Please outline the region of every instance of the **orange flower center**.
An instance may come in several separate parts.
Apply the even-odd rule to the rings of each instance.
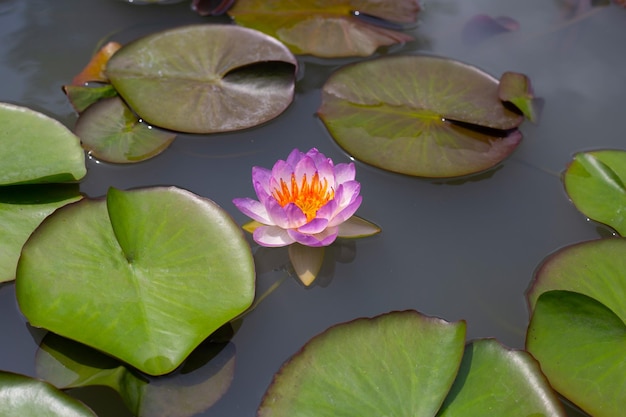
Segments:
[[[334,190],[328,187],[328,182],[325,177],[321,182],[317,171],[309,182],[305,173],[299,184],[294,174],[292,174],[290,184],[281,179],[280,185],[280,189],[275,188],[273,192],[274,197],[282,207],[292,202],[301,209],[306,216],[308,222],[315,218],[318,210],[329,201],[334,198]]]

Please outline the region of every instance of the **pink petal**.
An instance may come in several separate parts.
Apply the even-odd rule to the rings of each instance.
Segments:
[[[303,158],[304,158],[305,154],[301,152],[297,149],[294,149],[288,156],[285,162],[289,165],[293,167],[297,164],[297,162]]]
[[[252,181],[255,191],[261,202],[264,202],[265,198],[273,191],[269,188],[271,175],[271,171],[267,169],[260,167],[256,166],[252,168]]]
[[[294,171],[293,165],[281,160],[277,161],[272,169],[271,174],[270,188],[272,189],[276,188],[280,189],[281,180],[285,182],[287,185],[291,184],[291,177]]]
[[[317,148],[312,148],[305,154],[313,160],[316,166],[320,167],[324,165],[329,165],[332,167],[333,163],[331,159],[326,157],[326,156],[317,150]]]
[[[320,218],[330,220],[334,217],[338,207],[337,201],[334,199],[329,201],[317,211],[316,216],[316,218]]]
[[[348,181],[339,186],[335,194],[335,200],[337,200],[339,207],[344,207],[353,202],[360,193],[360,183],[356,181]]]
[[[338,185],[348,181],[351,181],[355,179],[356,172],[355,167],[353,163],[345,164],[347,163],[337,164],[334,168],[334,174],[336,182]]]
[[[258,201],[254,200],[250,198],[237,198],[233,200],[233,204],[243,213],[254,220],[267,225],[273,225],[274,223],[271,219],[264,205]]]
[[[253,234],[253,238],[259,245],[269,247],[279,247],[288,245],[294,243],[295,241],[288,233],[287,231],[281,228],[274,226],[261,226],[256,229]]]
[[[334,242],[337,236],[338,228],[335,227],[331,228],[327,228],[322,232],[318,234],[303,234],[295,230],[291,229],[287,231],[292,238],[299,243],[308,246],[314,247],[327,246]]]
[[[358,196],[355,200],[338,213],[337,213],[333,219],[329,222],[328,227],[335,227],[349,219],[356,212],[360,205],[362,201],[362,196]]]
[[[315,218],[308,223],[303,226],[299,227],[297,230],[302,233],[309,234],[315,234],[323,232],[327,226],[329,222],[327,219],[319,218]]]
[[[269,197],[265,203],[265,207],[272,224],[285,229],[292,228],[302,227],[307,221],[306,217],[300,208],[291,203],[282,208],[273,197]]]
[[[310,181],[313,177],[317,171],[317,169],[312,158],[306,157],[297,162],[294,168],[294,173],[299,186],[302,178],[306,175],[307,180]]]

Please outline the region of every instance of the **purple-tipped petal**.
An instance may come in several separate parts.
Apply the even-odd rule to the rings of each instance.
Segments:
[[[335,179],[337,184],[341,184],[348,181],[354,181],[356,173],[354,163],[342,163],[338,164],[334,167],[334,173]]]
[[[258,197],[262,203],[266,197],[271,194],[272,191],[269,187],[271,175],[271,171],[267,169],[260,167],[256,166],[252,168],[252,178],[253,186]]]
[[[322,233],[312,235],[310,234],[304,234],[292,229],[288,230],[289,235],[297,242],[304,245],[308,246],[315,247],[327,246],[334,242],[337,236],[338,231],[338,227],[326,228]]]
[[[317,169],[312,159],[308,157],[305,157],[296,164],[294,168],[294,172],[298,185],[302,184],[301,183],[301,179],[306,175],[307,181],[310,181],[314,176],[317,171]]]
[[[337,226],[352,217],[359,207],[362,201],[362,196],[358,196],[355,200],[342,210],[338,213],[335,216],[329,223],[329,227]]]
[[[337,210],[338,210],[338,206],[337,201],[334,199],[329,201],[317,211],[316,216],[316,218],[320,218],[330,220],[334,217]]]
[[[294,171],[293,166],[285,161],[278,160],[272,169],[271,174],[271,179],[269,187],[271,189],[276,188],[280,189],[281,180],[285,182],[287,185],[291,185],[291,178]]]
[[[297,230],[302,233],[309,234],[315,234],[323,232],[327,226],[329,222],[327,219],[319,218],[315,218],[308,223],[303,226],[299,227]]]
[[[339,207],[344,207],[354,201],[360,192],[360,183],[356,181],[348,181],[338,187],[335,194],[335,199],[337,200]]]
[[[269,225],[273,225],[274,223],[271,219],[264,205],[257,201],[250,198],[235,198],[232,202],[240,211],[252,219],[264,224]]]
[[[305,155],[306,154],[302,152],[297,149],[294,149],[289,155],[286,160],[285,162],[292,167],[294,167],[300,159],[302,159]]]
[[[282,208],[274,198],[268,198],[265,205],[267,212],[272,224],[286,229],[291,228],[295,228],[303,226],[307,221],[306,217],[300,208],[291,203]]]
[[[289,235],[288,231],[279,227],[275,226],[261,226],[256,229],[253,234],[253,238],[259,245],[269,247],[279,247],[289,245],[296,241]]]

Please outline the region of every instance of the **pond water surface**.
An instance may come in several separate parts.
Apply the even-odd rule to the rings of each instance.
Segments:
[[[451,321],[466,319],[469,338],[494,337],[510,347],[523,348],[528,313],[523,296],[537,266],[548,254],[565,245],[609,235],[609,230],[587,221],[568,200],[559,176],[575,152],[599,148],[625,148],[624,123],[626,11],[618,6],[596,7],[577,15],[573,4],[584,5],[586,1],[512,0],[428,0],[413,32],[417,41],[383,50],[378,54],[427,53],[462,60],[498,77],[507,70],[528,74],[538,95],[546,100],[540,124],[523,123],[524,140],[512,156],[493,170],[465,180],[429,180],[394,174],[355,161],[364,201],[357,214],[382,226],[382,234],[338,247],[338,261],[321,276],[318,284],[306,289],[290,276],[244,320],[231,342],[235,352],[236,370],[230,389],[217,404],[199,416],[252,416],[278,367],[312,337],[334,324],[396,310],[412,309]],[[61,90],[86,63],[102,41],[111,39],[124,42],[160,29],[194,23],[225,20],[203,18],[190,11],[189,2],[163,6],[138,6],[114,0],[0,0],[0,100],[30,107],[51,116],[72,127],[76,116]],[[89,160],[87,177],[81,182],[81,191],[92,197],[103,196],[111,185],[122,189],[156,185],[175,185],[212,199],[228,211],[240,225],[247,220],[230,202],[235,197],[254,196],[249,172],[253,165],[270,167],[296,147],[304,151],[315,147],[339,163],[350,159],[329,135],[315,113],[320,103],[320,88],[334,69],[359,59],[327,60],[303,56],[294,102],[283,115],[265,125],[245,131],[207,136],[180,135],[170,148],[152,160],[126,167]],[[35,376],[34,357],[43,332],[29,328],[16,305],[13,283],[0,285],[0,369]],[[519,22],[520,30],[469,43],[463,38],[463,28],[468,19],[477,14],[508,16]],[[73,392],[104,417],[130,415],[112,393],[97,388]],[[258,275],[259,293],[288,274],[279,269]],[[269,263],[267,250],[257,252],[258,261]],[[572,409],[570,415],[583,415]]]

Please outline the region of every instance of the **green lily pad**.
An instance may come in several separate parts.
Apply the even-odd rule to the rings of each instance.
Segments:
[[[0,230],[2,230],[2,239],[0,239],[0,283],[15,279],[15,272],[22,247],[32,233],[44,219],[58,208],[82,198],[77,184],[49,184],[47,185],[28,185],[0,187]]]
[[[139,162],[156,156],[168,147],[176,137],[174,133],[153,127],[141,121],[137,117],[119,97],[113,97],[99,101],[88,108],[85,112],[80,115],[75,127],[75,132],[81,139],[83,148],[91,155],[99,160],[116,163],[130,163]]]
[[[369,56],[379,47],[414,40],[411,36],[405,33],[366,23],[354,16],[354,11],[394,22],[407,23],[415,22],[420,8],[417,0],[396,0],[392,2],[375,0],[341,0],[335,1],[301,0],[295,2],[288,0],[238,0],[228,12],[238,24],[259,30],[277,38],[290,47],[293,52],[299,54],[310,54],[322,57]]]
[[[566,397],[595,416],[619,416],[626,406],[623,394],[626,384],[626,239],[612,238],[581,243],[564,248],[549,257],[541,266],[527,295],[528,301],[533,313],[527,336],[527,349],[540,361],[542,368],[553,386]]]
[[[45,220],[24,246],[17,270],[16,289],[18,302],[23,313],[33,326],[44,328],[112,355],[151,375],[165,374],[175,369],[199,343],[221,326],[243,312],[252,302],[254,295],[254,266],[250,249],[239,228],[223,210],[211,201],[174,187],[124,191],[110,189],[106,200],[83,200],[58,210]]]
[[[527,350],[540,361],[542,369],[549,379],[554,388],[581,408],[595,417],[615,417],[623,415],[626,405],[626,326],[624,319],[602,303],[586,295],[568,291],[549,291],[540,295],[536,303],[527,336]]]
[[[173,130],[194,133],[205,133],[231,131],[255,126],[276,117],[286,109],[293,99],[296,63],[295,58],[287,48],[275,39],[260,32],[231,25],[194,25],[178,28],[151,35],[124,46],[112,56],[107,65],[106,74],[113,85],[126,102],[142,119],[151,124]]]
[[[603,150],[599,151],[587,152],[575,154],[574,159],[565,172],[564,177],[564,182],[566,190],[578,210],[590,218],[613,228],[622,236],[626,236],[626,188],[624,184],[626,180],[626,152],[617,150]]]
[[[513,72],[505,72],[501,77],[498,91],[499,97],[503,101],[510,102],[516,107],[533,123],[538,123],[544,102],[543,99],[535,97],[530,80],[526,75]]]
[[[459,366],[464,349],[465,326],[463,322],[449,323],[442,320],[423,316],[416,312],[406,311],[379,316],[372,319],[360,319],[333,327],[309,341],[300,352],[290,359],[275,376],[271,386],[266,393],[258,411],[258,416],[288,417],[315,416],[323,415],[364,417],[377,416],[433,416],[438,410],[453,382]]]
[[[565,415],[558,398],[542,373],[538,363],[528,352],[508,349],[493,339],[481,339],[469,343],[466,347],[460,369],[454,384],[437,416],[442,417],[460,416],[467,417],[480,417],[487,416],[510,417],[547,416],[556,417]]]
[[[6,185],[28,183],[57,182],[75,181],[81,179],[86,173],[84,154],[77,137],[59,122],[40,113],[27,108],[5,103],[0,103],[0,159],[0,185]]]
[[[69,85],[63,86],[63,89],[75,110],[79,113],[85,111],[88,107],[102,99],[113,97],[117,96],[117,92],[111,84],[105,84],[97,87],[79,86]]]
[[[553,290],[562,290],[571,291],[586,295],[605,305],[626,322],[626,239],[618,238],[611,238],[585,242],[566,247],[553,254],[545,260],[538,270],[531,286],[527,294],[528,301],[531,311],[534,310],[537,300],[542,293]]]
[[[498,164],[516,148],[523,136],[516,128],[523,120],[523,116],[507,109],[498,97],[498,80],[471,66],[452,60],[427,56],[390,56],[344,67],[332,75],[323,88],[322,103],[318,114],[338,144],[356,158],[381,168],[410,175],[429,177],[452,177],[466,175],[486,170]]]
[[[140,417],[187,417],[195,415],[206,410],[216,403],[228,390],[234,375],[235,356],[234,345],[230,343],[203,343],[193,351],[180,370],[167,376],[150,378],[140,374],[116,360],[90,348],[49,332],[42,342],[36,356],[37,375],[61,389],[94,386],[107,386],[117,391],[133,415]]]
[[[2,404],[0,415],[5,416],[34,417],[96,417],[95,413],[79,401],[63,393],[48,383],[17,374],[0,371],[0,404]]]

